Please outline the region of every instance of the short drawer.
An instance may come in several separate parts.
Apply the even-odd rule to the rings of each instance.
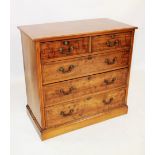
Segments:
[[[105,54],[107,55],[102,54],[96,55],[88,55],[88,56],[75,59],[66,60],[66,61],[55,62],[47,64],[42,65],[43,83],[43,84],[54,83],[52,82],[62,81],[88,75],[99,73],[113,69],[116,69],[122,67],[128,66],[129,52],[129,51],[124,50],[126,51],[120,51],[110,54]]]
[[[110,91],[107,93],[99,94],[92,96],[92,95],[82,98],[78,100],[62,104],[57,105],[47,108],[46,108],[45,112],[46,122],[46,126],[47,128],[52,127],[56,127],[64,124],[73,122],[77,120],[84,119],[88,117],[96,115],[105,111],[111,110],[114,108],[121,107],[119,106],[125,105],[125,89],[119,89],[114,91]]]
[[[119,48],[130,47],[131,43],[131,36],[132,32],[126,32],[124,33],[116,33],[101,35],[92,37],[92,51],[95,52],[109,50],[111,50]]]
[[[114,71],[98,74],[80,78],[75,79],[61,82],[47,85],[43,87],[44,97],[44,102],[46,107],[49,106],[57,104],[61,103],[59,102],[64,102],[78,98],[84,95],[87,95],[93,93],[110,90],[111,89],[126,85],[128,72],[128,68],[124,68],[126,69],[122,69]]]
[[[89,41],[88,37],[84,37],[86,38],[70,39],[57,41],[45,42],[40,43],[41,56],[41,60],[44,61],[48,60],[46,59],[51,59],[61,57],[71,56],[76,55],[87,53],[89,48],[88,49],[89,44],[88,46]]]

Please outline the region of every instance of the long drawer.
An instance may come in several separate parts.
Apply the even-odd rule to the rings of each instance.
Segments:
[[[62,104],[56,105],[45,109],[46,121],[46,127],[56,127],[64,124],[73,122],[77,120],[83,119],[101,113],[105,111],[107,111],[120,106],[125,105],[125,96],[126,92],[125,89],[120,89],[116,90],[110,91],[107,93],[102,93],[95,95],[90,95],[86,97],[81,98],[77,100],[71,101],[73,102],[69,102]]]
[[[56,62],[51,63],[42,65],[43,84],[46,84],[55,82],[62,81],[79,77],[98,73],[114,69],[117,69],[121,67],[125,67],[128,66],[129,55],[129,51],[128,50],[124,50],[122,51],[118,51],[114,53],[108,54],[88,55],[89,56],[79,58],[62,61]]]
[[[126,69],[122,69],[114,71],[98,74],[80,78],[70,80],[52,84],[46,85],[43,87],[44,101],[46,107],[49,106],[53,105],[58,104],[61,102],[66,102],[66,101],[81,97],[81,96],[106,90],[106,91],[110,89],[116,88],[120,86],[125,86],[126,84],[126,80],[128,73],[128,68],[124,68]]]

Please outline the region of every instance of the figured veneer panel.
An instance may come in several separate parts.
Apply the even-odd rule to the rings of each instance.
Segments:
[[[70,102],[57,105],[50,108],[46,108],[46,127],[56,127],[60,125],[81,119],[84,119],[90,116],[97,115],[95,114],[101,113],[105,111],[110,110],[117,107],[121,106],[125,104],[125,89],[120,89],[118,90],[110,91],[107,93],[103,93],[95,95],[90,95],[77,100],[72,101]]]
[[[89,52],[89,38],[87,37],[84,38],[70,39],[55,41],[48,42],[44,42],[40,44],[41,54],[41,61],[46,63],[47,59],[52,59],[62,57],[67,57],[77,55],[84,54]]]
[[[56,83],[47,85],[46,84],[43,88],[44,92],[44,96],[45,106],[49,106],[57,104],[78,98],[82,97],[81,96],[90,94],[102,91],[105,91],[116,88],[117,87],[126,86],[127,82],[128,68],[124,68],[126,69],[122,69],[114,71],[92,75],[80,78],[70,80]]]
[[[26,26],[20,26],[22,42],[24,66],[27,98],[27,111],[41,138],[43,140],[77,129],[105,120],[128,113],[127,100],[132,54],[134,35],[136,27],[108,19],[90,19],[75,21],[41,24]]]
[[[119,51],[115,53],[104,55],[105,54],[95,55],[89,55],[85,57],[78,58],[61,62],[62,61],[44,65],[42,67],[43,80],[43,84],[47,84],[60,81],[67,80],[74,78],[80,77],[81,76],[85,76],[89,75],[106,71],[119,68],[128,66],[129,55],[129,51],[125,51]]]
[[[92,51],[95,52],[100,51],[111,50],[116,49],[114,50],[121,48],[130,47],[131,43],[132,33],[132,31],[128,32],[120,33],[114,33],[102,35],[92,37]]]

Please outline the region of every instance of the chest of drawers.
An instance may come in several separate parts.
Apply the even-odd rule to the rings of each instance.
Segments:
[[[125,24],[108,19],[93,19],[89,20],[85,20],[65,22],[51,23],[26,26],[20,26],[22,45],[24,66],[27,97],[27,111],[41,138],[43,140],[77,129],[121,115],[126,114],[128,110],[127,99],[129,80],[134,34],[136,27]]]

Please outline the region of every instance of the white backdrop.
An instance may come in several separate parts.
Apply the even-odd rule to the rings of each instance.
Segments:
[[[110,18],[136,26],[139,28],[136,32],[134,51],[133,62],[132,69],[144,69],[144,0],[116,0],[118,1],[112,0],[12,0],[11,9],[11,79],[16,80],[19,78],[23,78],[24,73],[23,75],[22,53],[20,35],[19,31],[16,26],[41,23],[61,21],[76,20],[80,19],[99,18]]]
[[[11,155],[31,155],[35,154],[40,155],[74,155],[81,155],[85,154],[92,155],[98,155],[102,154],[111,155],[144,155],[144,62],[145,58],[144,51],[144,0],[11,0],[11,11],[11,129]],[[26,96],[24,80],[22,53],[20,34],[16,26],[61,21],[84,19],[90,19],[92,18],[110,18],[138,27],[135,34],[135,38],[133,54],[132,68],[128,100],[129,108],[129,112],[127,116],[120,117],[82,129],[62,135],[44,142],[41,142],[34,129],[25,112]]]

